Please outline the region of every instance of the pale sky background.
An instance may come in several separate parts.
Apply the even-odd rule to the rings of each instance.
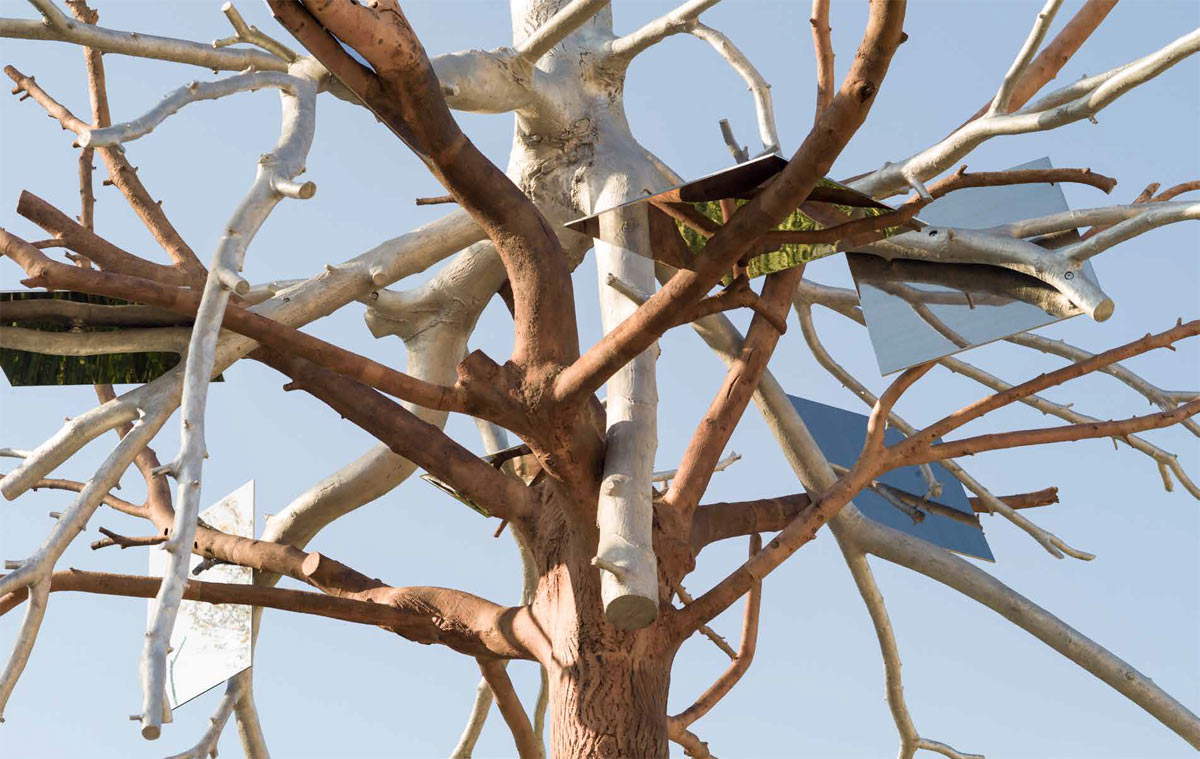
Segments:
[[[1164,494],[1154,462],[1106,440],[981,456],[966,466],[998,494],[1060,486],[1062,504],[1026,513],[1073,545],[1099,554],[1093,563],[1053,559],[1024,534],[998,518],[983,519],[997,562],[988,570],[1126,659],[1195,711],[1200,709],[1200,504],[1181,491]],[[917,727],[928,737],[992,757],[1193,757],[1183,741],[1101,682],[983,607],[919,575],[873,560],[903,654],[906,692]],[[758,657],[746,677],[695,729],[721,757],[872,757],[893,755],[898,741],[884,700],[881,660],[865,609],[827,531],[766,580]],[[256,656],[256,697],[270,748],[276,757],[434,757],[448,755],[463,726],[479,676],[474,661],[443,648],[418,646],[377,629],[268,610]],[[146,743],[126,716],[138,710],[137,665],[146,610],[141,600],[56,593],[36,649],[0,727],[0,755],[7,757],[155,757],[182,751],[200,738],[220,690],[181,708],[158,742]],[[246,274],[251,281],[305,277],[444,213],[444,208],[415,208],[412,198],[442,193],[417,160],[366,112],[324,96],[307,177],[320,187],[314,200],[282,202],[249,251]],[[868,121],[836,164],[834,176],[850,176],[906,156],[944,135],[991,96],[1042,2],[912,2],[902,45]],[[306,395],[281,392],[282,377],[261,364],[237,363],[211,391],[203,503],[211,504],[252,477],[257,483],[259,520],[371,446],[369,437]],[[1087,166],[1121,180],[1111,199],[1087,186],[1065,188],[1074,208],[1129,201],[1150,181],[1170,184],[1199,177],[1200,61],[1192,58],[1115,103],[1098,118],[1045,134],[993,140],[967,159],[973,170],[1000,169],[1048,154],[1058,166]],[[495,526],[416,479],[328,528],[310,546],[394,584],[455,586],[507,604],[518,600],[519,566],[510,538],[491,539]],[[277,96],[264,92],[189,107],[128,149],[141,177],[203,260],[208,261],[223,223],[253,177],[254,160],[278,135]],[[715,122],[724,116],[755,150],[752,104],[743,84],[702,41],[677,36],[638,59],[629,73],[626,104],[635,135],[683,176],[698,176],[730,164]],[[1077,319],[1041,331],[1098,350],[1198,315],[1200,224],[1163,228],[1098,258],[1095,268],[1118,308],[1106,324]],[[742,47],[772,83],[785,152],[793,151],[811,124],[814,85],[807,2],[729,1],[703,16]],[[36,104],[4,95],[0,100],[0,224],[31,240],[43,236],[12,210],[23,187],[77,213],[76,152]],[[662,342],[659,468],[675,465],[724,368],[688,329],[677,329]],[[1200,3],[1126,0],[1060,75],[1062,83],[1138,58],[1197,26]],[[507,2],[404,2],[430,54],[509,42]],[[730,443],[745,459],[714,479],[706,500],[746,499],[796,492],[800,487],[755,410],[751,408]],[[31,449],[95,402],[90,387],[8,389],[0,390],[0,445]],[[207,41],[230,33],[218,0],[169,3],[105,2],[99,6],[106,26]],[[113,116],[119,122],[140,115],[168,91],[209,71],[106,55]],[[82,115],[87,108],[80,51],[71,45],[3,40],[0,54]],[[861,412],[858,401],[815,366],[796,327],[785,336],[770,366],[788,392]],[[43,492],[0,504],[0,559],[27,556],[51,526],[45,512],[66,507],[69,495]],[[59,565],[144,574],[144,552],[86,549],[99,526],[139,535],[142,524],[102,509]],[[1111,378],[1099,376],[1048,394],[1104,419],[1149,412],[1148,403]],[[938,369],[899,408],[914,422],[928,422],[982,395],[981,388]],[[673,675],[671,710],[685,708],[727,664],[724,654],[699,637],[681,649]],[[824,312],[817,323],[834,355],[875,389],[882,385],[865,330]],[[1172,389],[1200,386],[1200,340],[1129,362],[1155,384]],[[403,343],[371,338],[353,304],[309,329],[381,360],[403,365]],[[159,252],[113,188],[99,189],[97,230],[118,244],[158,258]],[[966,357],[1015,382],[1060,363],[1003,346],[973,350]],[[462,115],[461,124],[495,162],[507,161],[511,117]],[[864,4],[835,3],[832,18],[840,78],[861,35]],[[699,593],[743,559],[743,540],[707,550],[687,587]],[[501,360],[509,354],[511,322],[493,303],[471,343]],[[591,257],[574,274],[584,345],[599,336]],[[616,27],[628,32],[675,2],[617,0]],[[109,434],[60,468],[58,476],[86,479],[115,442]],[[1200,476],[1198,441],[1183,431],[1149,433]],[[962,433],[1058,423],[1018,406]],[[476,753],[482,758],[514,755],[509,733],[494,711]],[[837,285],[849,282],[844,260],[837,256],[810,266],[809,276]],[[286,39],[260,2],[239,6],[250,22]],[[521,662],[511,667],[523,697],[533,703],[535,667]],[[447,428],[456,439],[479,451],[474,425],[456,416]],[[176,417],[154,443],[165,461],[179,446]],[[20,614],[0,621],[0,649],[6,658]],[[740,605],[715,623],[733,641],[740,625]],[[28,4],[1,0],[2,16],[34,17]],[[17,289],[17,267],[3,260],[0,287]],[[232,726],[221,742],[222,757],[241,755]],[[121,496],[140,501],[140,478],[131,471]],[[1055,31],[1081,3],[1069,2]]]

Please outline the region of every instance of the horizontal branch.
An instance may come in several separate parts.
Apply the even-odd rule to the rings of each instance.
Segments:
[[[23,39],[69,42],[105,52],[190,64],[209,69],[237,71],[252,67],[261,70],[286,70],[287,62],[265,52],[236,48],[214,48],[211,44],[112,29],[79,22],[64,15],[50,3],[44,3],[49,11],[46,20],[0,19],[0,37]]]

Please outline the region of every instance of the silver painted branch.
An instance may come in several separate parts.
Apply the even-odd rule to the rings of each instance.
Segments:
[[[278,188],[302,172],[315,130],[316,79],[322,75],[312,65],[302,62],[291,66],[290,75],[279,81],[283,115],[281,136],[274,150],[260,159],[258,173],[250,190],[235,211],[214,254],[193,327],[185,365],[181,415],[181,447],[176,459],[164,468],[177,479],[175,516],[169,540],[162,546],[169,560],[155,600],[139,666],[143,693],[141,720],[143,738],[156,739],[160,734],[165,708],[166,660],[170,636],[188,577],[189,562],[200,503],[203,461],[207,456],[204,430],[208,382],[213,375],[222,320],[230,296],[229,273],[240,271],[250,242],[277,203],[287,194]]]
[[[252,44],[288,63],[293,63],[301,57],[285,45],[267,35],[255,26],[247,24],[232,2],[227,2],[220,8],[229,21],[235,32],[234,36],[217,40],[212,43],[213,48],[221,48],[240,43]]]
[[[717,4],[721,0],[689,0],[666,14],[649,22],[633,32],[615,40],[609,46],[610,55],[618,59],[628,61],[655,44],[672,35],[689,32],[702,12]]]
[[[210,69],[237,71],[251,67],[261,70],[285,71],[288,63],[270,54],[256,50],[234,49],[217,49],[205,43],[110,29],[77,21],[63,14],[52,2],[38,2],[37,6],[44,16],[43,20],[0,18],[0,37],[68,42],[95,49],[105,53],[115,53],[195,65]]]
[[[985,759],[982,755],[961,753],[946,744],[921,737],[915,726],[904,697],[900,654],[882,594],[879,589],[864,553],[848,541],[838,540],[841,551],[870,616],[879,643],[884,665],[886,699],[900,738],[899,759],[911,759],[917,750],[923,749],[939,753],[952,759]]]
[[[0,722],[3,722],[3,712],[9,698],[17,682],[27,663],[35,643],[46,610],[50,588],[50,575],[46,574],[30,585],[25,616],[14,643],[14,647],[4,671],[0,676]]]
[[[1015,60],[1006,74],[999,89],[985,115],[990,116],[1000,113],[1007,113],[1013,90],[1035,56],[1057,12],[1062,4],[1062,0],[1049,0],[1038,14],[1030,33],[1018,53]]]
[[[709,43],[714,49],[739,75],[745,82],[754,99],[758,131],[763,147],[763,154],[777,153],[781,148],[777,132],[772,98],[769,84],[757,69],[726,35],[719,31],[696,21],[688,31],[692,35]]]
[[[899,193],[912,186],[921,187],[923,182],[947,170],[982,143],[996,136],[1046,131],[1093,116],[1126,92],[1146,82],[1200,49],[1200,30],[1195,30],[1153,53],[1099,77],[1070,85],[1013,114],[994,114],[967,122],[939,143],[897,163],[888,163],[878,170],[849,183],[852,188],[880,199]]]
[[[103,147],[133,141],[149,133],[166,119],[188,104],[206,100],[214,100],[245,92],[252,92],[269,87],[277,88],[299,98],[298,78],[290,74],[276,71],[259,71],[240,74],[211,82],[193,81],[168,94],[153,108],[139,118],[103,128],[84,131],[79,134],[78,142],[81,147]]]
[[[615,373],[607,383],[606,423],[607,443],[596,517],[600,537],[593,562],[601,571],[601,594],[608,622],[622,629],[636,629],[652,623],[658,613],[658,567],[652,546],[653,512],[651,479],[657,442],[657,389],[655,371],[658,347],[653,345]],[[603,214],[600,220],[604,240],[595,243],[602,327],[608,333],[635,312],[636,305],[607,284],[610,276],[641,292],[654,291],[654,260],[642,254],[649,251],[649,223],[645,206],[636,206]],[[613,175],[598,200],[599,207],[612,207],[629,199],[636,191],[626,175]]]

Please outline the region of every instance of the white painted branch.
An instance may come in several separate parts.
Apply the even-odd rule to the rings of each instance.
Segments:
[[[1135,237],[1160,226],[1186,220],[1200,220],[1200,202],[1192,202],[1181,208],[1164,208],[1157,204],[1139,204],[1146,207],[1143,212],[1103,230],[1092,236],[1065,247],[1060,251],[1062,255],[1076,262],[1084,261],[1115,245]]]
[[[24,619],[15,641],[13,650],[6,666],[0,677],[0,722],[3,722],[3,712],[14,688],[27,663],[35,643],[46,610],[50,588],[50,575],[46,574],[30,585]]]
[[[143,328],[104,332],[70,333],[12,327],[0,327],[0,347],[43,354],[65,356],[91,356],[105,354],[152,352],[183,353],[187,346],[189,330],[182,328]]]
[[[995,234],[1013,237],[1026,238],[1093,226],[1108,226],[1137,217],[1153,209],[1157,215],[1168,215],[1174,220],[1185,220],[1192,212],[1196,201],[1169,201],[1164,203],[1123,205],[1073,210],[1023,220],[983,230]]]
[[[23,459],[31,455],[31,451],[11,448],[0,448],[0,457],[16,458]]]
[[[481,734],[490,710],[494,701],[494,696],[486,680],[481,679],[477,685],[470,715],[458,742],[450,754],[450,759],[471,759],[476,745]]]
[[[33,644],[45,608],[50,579],[56,562],[75,536],[86,529],[87,522],[106,494],[116,486],[122,474],[170,415],[171,402],[170,387],[178,391],[178,370],[158,379],[154,390],[160,394],[149,399],[155,401],[155,409],[134,422],[130,430],[79,493],[69,508],[56,520],[50,534],[33,555],[26,559],[11,573],[0,578],[0,597],[24,587],[30,589],[31,603],[16,646],[0,682],[0,713],[23,668]],[[143,391],[152,387],[152,383],[137,389]]]
[[[39,3],[39,7],[47,16],[47,20],[33,20],[0,18],[0,37],[68,42],[96,49],[105,53],[115,53],[194,65],[209,69],[237,71],[251,67],[261,70],[286,71],[287,63],[273,55],[256,50],[226,48],[218,49],[204,43],[110,29],[80,22],[65,15],[51,3]]]
[[[714,49],[744,80],[754,99],[758,131],[763,147],[763,154],[779,152],[781,146],[777,132],[770,85],[744,54],[740,51],[726,35],[697,21],[688,31],[694,36],[709,43]]]
[[[240,42],[254,45],[291,64],[301,57],[285,45],[267,35],[255,26],[247,24],[232,2],[227,2],[222,5],[221,10],[229,21],[235,32],[234,36],[213,41],[212,46],[216,48],[227,47]]]
[[[233,712],[235,705],[241,696],[245,686],[245,679],[239,679],[240,675],[229,680],[222,698],[209,722],[209,726],[197,744],[185,751],[171,756],[166,759],[208,759],[217,755],[217,744],[225,726]]]
[[[0,492],[8,501],[17,498],[36,482],[44,477],[89,442],[109,431],[138,419],[140,412],[140,397],[148,394],[139,388],[71,419],[54,435],[35,449],[29,452],[24,461],[0,480]]]
[[[714,472],[719,472],[724,470],[741,459],[742,455],[732,450],[727,456],[718,461],[714,468]],[[679,469],[672,469],[670,470],[663,470],[654,472],[652,476],[652,482],[666,482],[672,480],[676,475]]]
[[[254,699],[252,685],[253,668],[241,672],[231,680],[230,686],[234,686],[236,681],[242,681],[239,686],[242,691],[234,706],[234,710],[239,736],[246,759],[270,759]],[[252,617],[254,634],[256,638],[261,615],[261,607],[259,607],[257,616]]]
[[[633,32],[613,41],[609,46],[609,52],[614,58],[627,61],[671,35],[689,32],[698,17],[706,10],[717,4],[721,0],[689,0],[666,14],[649,22]]]
[[[916,728],[904,697],[900,655],[884,600],[864,553],[848,541],[838,540],[841,551],[870,616],[879,644],[884,664],[886,693],[886,699],[900,738],[899,759],[911,759],[918,749],[930,750],[954,759],[985,759],[982,755],[961,753],[946,744],[922,738]]]
[[[612,13],[607,8],[610,0],[570,0],[548,20],[516,45],[517,53],[529,63],[534,63],[565,38],[600,12]]]
[[[1074,99],[1058,104],[1057,94],[1052,93],[1044,102],[1056,104],[1039,111],[1025,109],[1013,114],[995,114],[970,121],[937,144],[897,163],[889,163],[880,169],[849,183],[852,188],[880,199],[903,191],[914,181],[925,181],[949,169],[980,144],[992,137],[1045,131],[1091,117],[1129,90],[1148,81],[1185,58],[1200,50],[1200,30],[1195,30],[1157,51],[1113,72],[1090,89],[1081,91],[1078,83],[1069,87]]]
[[[932,550],[923,542],[853,514],[846,521],[846,530],[860,548],[879,557],[925,575],[988,607],[1095,676],[1132,701],[1195,747],[1200,749],[1200,719],[1135,668],[986,572],[946,551]]]
[[[528,106],[533,96],[531,68],[517,59],[517,53],[511,48],[504,47],[494,50],[470,50],[439,55],[430,60],[449,107],[458,110],[482,113],[504,113]]]
[[[166,119],[188,104],[206,100],[214,100],[244,92],[252,92],[269,87],[277,88],[297,98],[306,86],[299,84],[297,77],[279,71],[257,71],[237,75],[211,82],[192,81],[168,94],[153,108],[139,118],[103,128],[84,131],[78,135],[78,144],[82,147],[105,147],[135,140],[149,133]]]
[[[593,564],[601,568],[601,593],[608,622],[621,629],[635,629],[646,626],[656,618],[658,609],[658,570],[652,544],[653,511],[651,477],[657,442],[657,396],[655,366],[658,349],[656,343],[618,371],[607,383],[606,412],[607,444],[597,511],[600,536]],[[640,253],[649,252],[649,224],[645,206],[636,206],[605,213],[600,218],[602,241],[595,242],[602,326],[607,333],[616,327],[637,309],[630,299],[607,285],[610,274],[640,293],[654,291],[654,260]],[[638,194],[626,175],[613,174],[598,199],[598,207],[613,207]]]
[[[1104,321],[1111,317],[1116,306],[1094,279],[1062,250],[1048,250],[1026,240],[977,230],[928,226],[919,231],[901,233],[887,240],[864,246],[864,250],[888,259],[901,258],[947,263],[981,263],[1004,267],[1035,277],[1061,292],[1076,306],[1097,321]]]
[[[141,719],[143,737],[153,740],[160,736],[165,706],[166,659],[170,636],[186,584],[200,500],[203,461],[207,456],[204,431],[208,382],[213,375],[222,320],[230,295],[220,272],[240,271],[249,243],[283,196],[276,188],[277,181],[291,179],[302,172],[315,130],[316,81],[322,74],[304,60],[290,67],[290,75],[280,81],[283,131],[274,150],[260,158],[258,173],[250,190],[232,216],[214,254],[192,331],[184,373],[181,415],[181,447],[177,456],[169,466],[177,481],[174,519],[170,539],[162,546],[170,558],[155,600],[139,666],[143,695]]]
[[[1029,34],[1004,78],[1000,87],[985,115],[989,116],[1008,112],[1010,99],[1017,82],[1025,72],[1038,50],[1057,12],[1062,4],[1062,0],[1049,0],[1037,16]]]

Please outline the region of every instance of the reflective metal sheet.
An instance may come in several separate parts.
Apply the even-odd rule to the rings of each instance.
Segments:
[[[251,607],[246,605],[214,604],[185,600],[181,604],[170,640],[171,652],[168,656],[167,698],[170,708],[174,709],[218,685],[252,665]],[[249,538],[254,536],[254,482],[250,481],[199,515],[202,522],[223,532]],[[203,571],[198,580],[251,585],[252,569],[245,567],[221,564]],[[168,554],[156,547],[150,550],[150,575],[162,576],[167,566]],[[201,559],[193,554],[189,569],[194,569]],[[149,615],[153,615],[156,601],[150,600]]]
[[[951,551],[990,561],[995,559],[961,484],[941,464],[933,463],[931,467],[934,477],[941,486],[941,493],[928,499],[948,509],[933,510],[917,508],[924,516],[913,514],[911,505],[906,510],[873,491],[866,489],[854,497],[853,502],[865,516],[873,520]],[[793,396],[788,397],[831,463],[843,467],[853,467],[866,440],[868,416]],[[918,467],[912,466],[888,472],[877,480],[883,484],[920,498],[926,496],[927,484]],[[890,445],[900,442],[905,438],[899,431],[889,428],[885,432],[885,444]],[[962,516],[949,516],[942,511],[951,512]]]
[[[860,295],[860,302],[880,369],[884,375],[1077,315],[1080,311],[1055,289],[1032,277],[999,267],[971,264],[947,264],[897,260],[889,262],[872,255],[850,254],[846,255]],[[1059,185],[1039,184],[971,188],[954,192],[930,204],[921,214],[922,221],[939,226],[984,228],[1069,210]],[[1032,241],[1054,248],[1078,237],[1075,232]],[[1017,169],[1052,168],[1048,157],[1012,168]],[[1083,275],[1094,279],[1094,272],[1087,263]]]
[[[605,236],[600,220],[603,215],[644,204],[650,217],[652,257],[677,268],[691,268],[691,262],[704,248],[707,238],[719,228],[723,218],[722,203],[731,211],[746,202],[787,165],[787,161],[778,155],[767,155],[714,173],[681,185],[656,192],[645,190],[648,195],[564,224],[567,228],[607,242],[616,243]],[[761,248],[745,262],[746,274],[751,278],[782,270],[844,250],[836,244],[810,244],[764,238]],[[854,217],[885,212],[888,207],[865,195],[829,179],[822,179],[811,192],[804,206],[834,206],[841,213]],[[776,227],[776,231],[802,231],[820,228],[821,224],[799,207]]]
[[[130,304],[122,300],[72,291],[26,291],[0,292],[0,327],[54,333],[68,332],[77,333],[110,332],[122,329],[190,323],[186,319],[148,307]],[[4,338],[0,335],[0,366],[11,386],[40,386],[145,383],[157,378],[179,362],[179,356],[173,353],[150,352],[72,356],[49,355],[5,346]]]

